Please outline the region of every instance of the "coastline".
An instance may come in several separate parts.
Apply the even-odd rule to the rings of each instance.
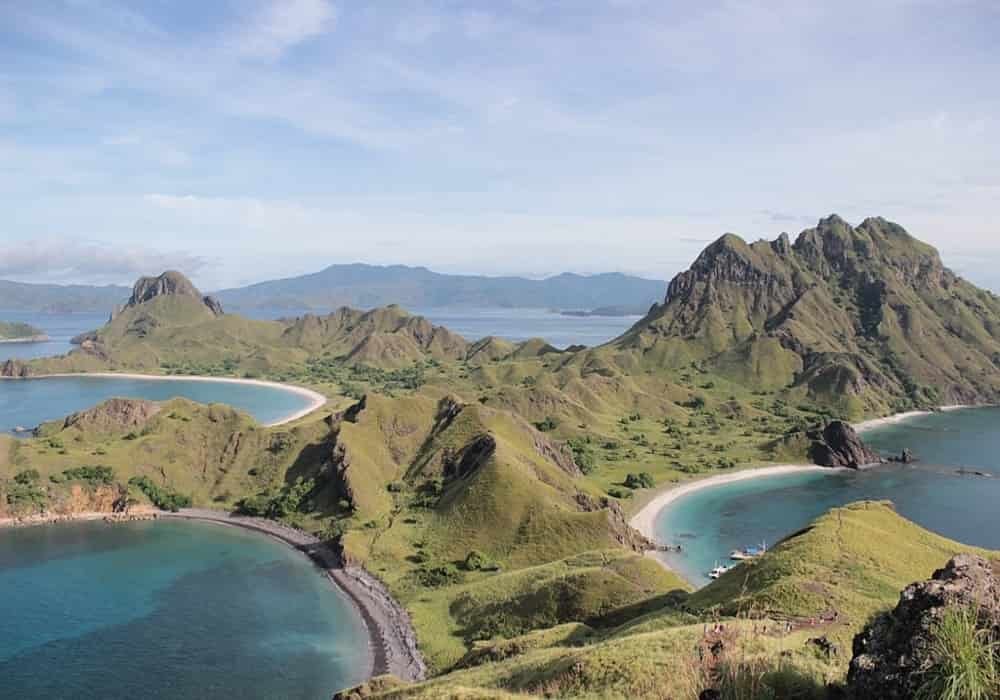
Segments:
[[[316,391],[295,385],[265,380],[228,377],[213,377],[198,375],[158,375],[129,372],[62,372],[34,375],[27,377],[2,377],[2,379],[28,379],[96,377],[167,381],[223,382],[264,387],[287,391],[309,399],[311,403],[302,409],[278,420],[263,424],[266,428],[283,425],[299,419],[319,409],[328,402],[328,398]]]
[[[655,522],[660,513],[672,503],[687,495],[701,490],[735,482],[764,477],[807,472],[828,471],[838,471],[833,468],[814,465],[797,465],[787,464],[753,468],[680,482],[673,483],[660,490],[629,519],[629,525],[650,540],[656,543]],[[657,561],[669,568],[661,558],[657,557]]]
[[[425,679],[427,669],[420,652],[409,615],[395,600],[381,582],[361,567],[345,567],[336,553],[313,535],[267,519],[239,516],[223,511],[191,508],[175,512],[163,512],[158,515],[163,519],[170,518],[192,520],[248,530],[271,537],[305,554],[323,571],[338,594],[344,595],[358,612],[367,631],[369,642],[366,678],[387,674],[392,674],[403,680],[416,681]]]
[[[52,339],[47,335],[38,335],[34,336],[28,336],[16,338],[6,338],[0,339],[0,344],[24,344],[49,342]]]
[[[174,519],[204,522],[247,530],[272,538],[308,556],[329,580],[336,593],[344,596],[359,614],[368,636],[366,680],[378,675],[391,674],[408,681],[424,680],[427,672],[408,613],[395,600],[381,582],[361,567],[344,567],[338,555],[313,535],[284,525],[278,522],[259,518],[236,516],[224,511],[192,508],[177,512],[159,511],[152,509],[133,512],[127,517],[116,517],[112,513],[100,511],[85,511],[80,513],[35,515],[24,518],[0,518],[0,530],[41,525],[104,520],[115,523],[136,520]]]
[[[918,410],[903,412],[880,418],[866,420],[852,425],[855,431],[860,434],[879,427],[901,423],[917,417],[929,415],[939,412],[951,412],[960,410],[990,407],[994,404],[956,404],[940,406],[933,410]]]

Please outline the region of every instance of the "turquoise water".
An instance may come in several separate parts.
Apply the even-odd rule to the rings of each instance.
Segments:
[[[728,564],[728,553],[734,549],[764,542],[772,544],[799,529],[830,508],[863,499],[890,499],[901,514],[927,528],[961,542],[1000,549],[1000,479],[956,475],[956,468],[972,468],[1000,476],[1000,408],[982,408],[924,416],[864,433],[864,439],[885,454],[897,453],[908,446],[921,461],[914,466],[888,465],[861,472],[819,472],[761,478],[727,484],[688,494],[659,515],[654,526],[661,541],[681,544],[684,552],[667,554],[668,562],[691,581],[700,585],[709,582],[706,574],[716,562]]]
[[[247,412],[262,423],[276,422],[308,406],[310,401],[307,397],[281,388],[229,382],[194,381],[181,379],[164,380],[90,376],[72,376],[0,381],[0,431],[8,432],[19,426],[32,428],[45,421],[61,418],[71,413],[89,408],[109,398],[116,397],[140,398],[161,401],[176,397],[182,397],[203,403],[224,403]]]
[[[306,556],[264,536],[210,524],[170,521],[121,524],[79,523],[0,531],[0,612],[3,632],[0,636],[0,698],[142,698],[152,700],[207,697],[328,699],[334,691],[363,680],[368,636],[357,613]]]

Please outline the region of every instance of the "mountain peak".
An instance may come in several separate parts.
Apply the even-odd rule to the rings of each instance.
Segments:
[[[204,296],[183,273],[173,270],[169,270],[156,277],[146,276],[139,278],[133,288],[132,294],[124,308],[133,308],[161,296],[177,296],[188,297],[200,300],[217,316],[223,314],[222,306],[217,300],[209,296]]]

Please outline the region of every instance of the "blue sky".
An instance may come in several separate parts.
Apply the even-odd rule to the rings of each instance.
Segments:
[[[0,0],[0,237],[0,278],[121,283],[167,266],[185,269],[206,289],[310,271],[338,262],[422,264],[443,271],[530,274],[619,270],[665,279],[686,266],[706,243],[729,230],[751,239],[798,231],[833,211],[856,223],[869,214],[887,216],[941,249],[946,262],[975,281],[1000,289],[1000,82],[1000,3],[969,0],[926,2],[646,2],[642,0],[370,3],[320,0],[231,0],[227,2]]]

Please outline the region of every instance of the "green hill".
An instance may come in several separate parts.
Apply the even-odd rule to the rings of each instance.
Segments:
[[[462,697],[467,688],[480,692],[565,698],[696,699],[703,688],[730,685],[725,698],[827,698],[827,685],[844,681],[851,640],[875,612],[893,607],[903,586],[927,577],[958,551],[978,551],[930,533],[901,518],[887,504],[859,503],[832,510],[752,564],[744,564],[693,596],[664,601],[656,611],[642,613],[618,626],[602,629],[584,625],[567,625],[479,647],[460,668],[412,687],[396,684],[379,692],[377,681],[363,697],[412,698]],[[813,640],[823,637],[839,651],[829,654]],[[997,558],[1000,553],[979,552]]]
[[[20,322],[6,322],[0,321],[0,341],[9,340],[37,340],[46,338],[44,331],[29,324]]]

